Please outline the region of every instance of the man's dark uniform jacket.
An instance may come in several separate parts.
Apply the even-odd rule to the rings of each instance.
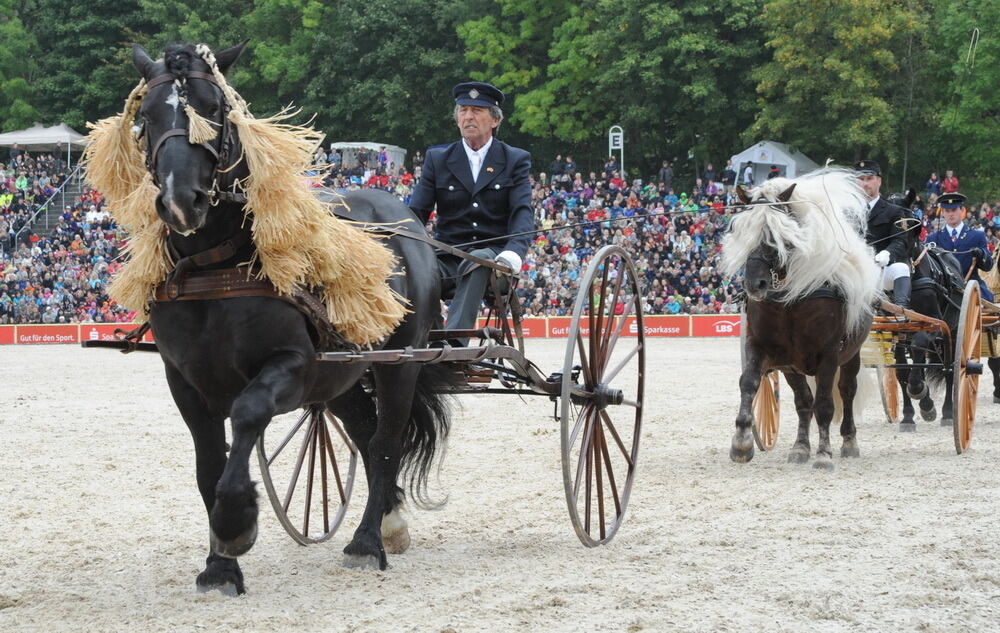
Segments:
[[[896,220],[913,217],[906,209],[890,203],[881,196],[869,213],[868,218],[866,240],[873,248],[875,253],[885,250],[890,253],[890,263],[905,262],[910,262],[907,243],[907,233],[903,232],[903,228],[897,225]]]
[[[490,238],[535,230],[534,216],[531,205],[531,187],[529,177],[531,158],[528,152],[493,139],[479,172],[478,180],[473,182],[469,161],[461,140],[446,146],[428,150],[420,178],[411,195],[409,206],[423,222],[427,221],[437,202],[437,239],[451,245],[471,243],[462,250],[471,251],[477,248],[494,247],[497,251],[510,250],[524,258],[533,236],[527,235],[490,241]]]

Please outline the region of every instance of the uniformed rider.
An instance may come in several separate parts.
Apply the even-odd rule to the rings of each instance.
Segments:
[[[993,260],[984,231],[969,227],[965,222],[966,215],[965,196],[957,192],[942,194],[938,199],[939,211],[945,222],[945,226],[927,237],[927,243],[934,243],[942,249],[952,253],[958,261],[964,276],[971,274],[968,278],[978,281],[982,298],[993,302],[993,294],[985,282],[980,278],[979,271],[988,272],[993,266]]]
[[[409,206],[425,223],[436,206],[437,214],[437,239],[473,255],[506,264],[517,275],[533,236],[524,234],[535,229],[529,175],[532,159],[527,151],[509,145],[494,138],[504,116],[501,107],[505,96],[499,89],[487,83],[467,82],[454,86],[454,119],[463,138],[448,145],[429,149],[418,181],[411,196]],[[445,297],[454,292],[444,329],[473,329],[492,270],[448,253],[441,253],[438,258]]]
[[[883,267],[882,286],[884,290],[892,290],[894,303],[905,308],[909,307],[911,292],[911,282],[910,253],[907,239],[911,232],[907,230],[911,216],[909,211],[893,204],[881,197],[880,190],[882,182],[881,169],[878,163],[872,160],[860,160],[855,166],[860,185],[869,199],[868,204],[869,209],[866,240],[874,249],[876,262]]]

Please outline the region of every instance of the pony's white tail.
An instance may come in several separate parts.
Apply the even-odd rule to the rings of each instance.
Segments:
[[[877,391],[877,384],[873,374],[862,367],[857,376],[857,389],[852,407],[855,425],[860,426],[863,421],[865,407]],[[835,408],[834,412],[833,423],[839,424],[843,417],[843,402],[838,386],[840,371],[839,367],[834,377],[832,393]],[[816,390],[816,381],[814,376],[808,376],[807,383],[815,396]]]

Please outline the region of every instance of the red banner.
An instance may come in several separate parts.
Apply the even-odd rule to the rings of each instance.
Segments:
[[[75,325],[18,325],[16,329],[16,344],[44,344],[79,343],[79,326]]]
[[[15,344],[15,326],[0,326],[0,344],[4,345],[9,344]]]
[[[691,319],[692,323],[692,331],[691,335],[696,337],[739,336],[740,332],[740,315],[736,314],[728,315],[692,315]]]

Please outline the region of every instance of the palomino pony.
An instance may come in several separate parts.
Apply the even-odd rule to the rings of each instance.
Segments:
[[[832,167],[792,180],[776,177],[740,197],[749,208],[735,217],[723,244],[723,268],[730,277],[743,270],[748,299],[746,309],[745,363],[740,381],[741,403],[730,453],[732,461],[749,462],[754,452],[752,404],[765,371],[781,369],[793,391],[799,422],[797,438],[789,455],[789,461],[804,463],[810,459],[809,423],[814,414],[820,431],[814,467],[833,469],[829,430],[835,407],[832,391],[836,379],[843,406],[841,457],[859,457],[853,407],[860,364],[859,351],[873,319],[873,303],[879,295],[879,271],[863,238],[868,206],[853,172]],[[814,375],[817,389],[814,395],[805,377]]]
[[[167,381],[177,406],[194,439],[198,484],[209,518],[211,548],[203,571],[197,577],[198,587],[243,593],[245,584],[237,558],[251,549],[257,534],[258,497],[247,466],[252,448],[274,415],[322,402],[343,422],[362,455],[370,489],[363,517],[345,551],[345,565],[387,568],[382,527],[407,530],[397,512],[404,495],[397,478],[409,471],[411,489],[422,490],[434,452],[448,432],[447,408],[440,395],[445,371],[428,365],[406,364],[389,365],[318,363],[315,329],[300,309],[275,296],[245,296],[199,300],[173,300],[159,296],[150,308],[149,320],[165,366]],[[239,190],[251,175],[237,130],[224,118],[231,107],[203,53],[188,45],[168,47],[162,59],[154,60],[139,46],[133,48],[133,62],[149,88],[140,106],[149,153],[146,164],[159,188],[155,210],[169,230],[168,245],[175,259],[192,265],[186,272],[232,268],[254,259],[256,247],[250,236],[253,217],[246,218]],[[428,245],[414,240],[393,238],[387,242],[398,260],[397,274],[390,278],[391,287],[408,302],[409,314],[381,346],[388,348],[424,347],[439,309],[440,284],[434,252]],[[368,223],[390,223],[420,233],[424,227],[409,209],[388,193],[365,191],[345,195],[352,219]],[[189,140],[185,102],[221,132],[213,141],[197,144]],[[244,50],[242,45],[222,51],[215,57],[216,68],[225,73]],[[368,370],[372,374],[374,397],[358,382]],[[232,445],[227,458],[225,419],[231,420]]]

